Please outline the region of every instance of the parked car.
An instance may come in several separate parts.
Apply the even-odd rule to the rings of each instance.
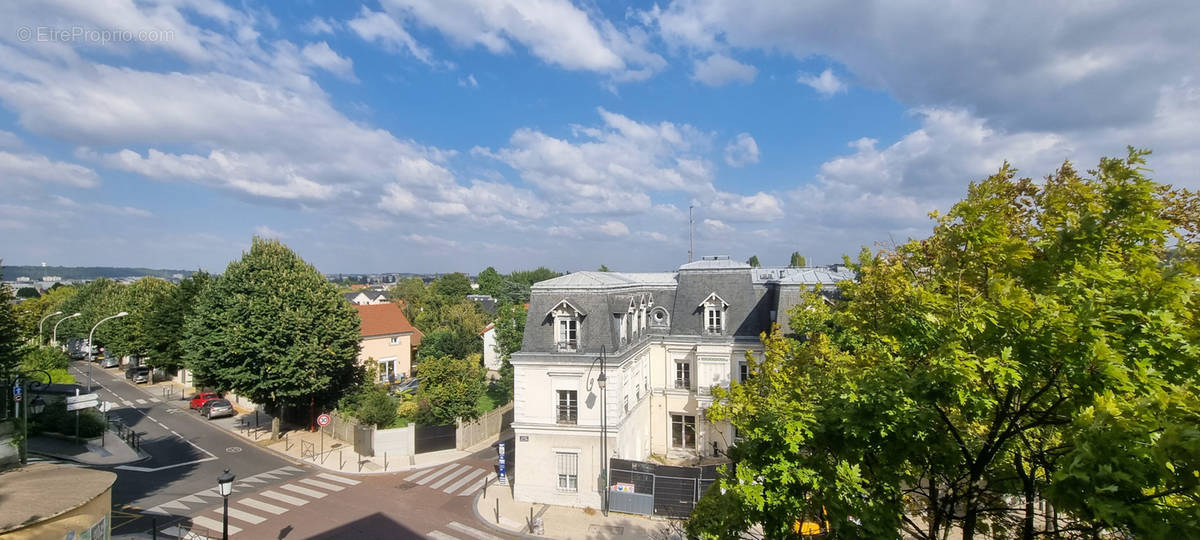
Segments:
[[[137,384],[150,382],[150,375],[151,369],[147,366],[141,366],[139,367],[131,367],[126,372],[126,378]]]
[[[121,363],[119,357],[114,356],[110,357],[103,357],[100,361],[101,367],[106,368],[119,367]]]
[[[67,341],[67,352],[70,357],[74,359],[81,359],[86,356],[86,352],[84,348],[85,339],[81,338],[72,338]]]
[[[208,402],[213,400],[222,399],[219,394],[212,392],[201,392],[192,397],[189,403],[189,407],[192,409],[200,409]]]
[[[212,399],[204,403],[200,408],[200,414],[210,420],[214,418],[237,415],[233,405],[227,400],[218,398]]]
[[[389,390],[389,393],[393,395],[403,395],[417,390],[421,379],[414,377],[392,386]]]

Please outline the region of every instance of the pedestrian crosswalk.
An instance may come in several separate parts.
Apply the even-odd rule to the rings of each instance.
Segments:
[[[404,478],[405,480],[452,495],[461,496],[472,495],[477,492],[489,481],[495,479],[495,474],[485,469],[456,463],[452,463],[444,466],[426,469],[419,471]]]
[[[494,535],[468,526],[458,522],[452,521],[445,526],[453,532],[451,533],[444,532],[440,530],[435,530],[426,534],[426,537],[435,540],[460,540],[464,537],[479,540],[502,540]]]
[[[361,483],[361,481],[321,472],[314,478],[300,478],[242,497],[230,497],[228,512],[230,537],[237,534],[245,527],[258,524],[327,495]],[[201,539],[220,534],[222,523],[221,495],[214,489],[209,489],[164,503],[143,512],[147,514],[164,515],[178,515],[192,512],[203,506],[209,506],[197,514],[157,530],[158,537],[173,539]],[[233,493],[248,492],[268,481],[288,478],[305,471],[298,468],[287,466],[239,480],[235,484]]]

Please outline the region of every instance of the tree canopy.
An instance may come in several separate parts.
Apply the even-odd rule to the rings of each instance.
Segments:
[[[805,257],[798,252],[793,252],[791,255],[789,265],[791,267],[803,267],[807,266],[807,262]]]
[[[422,361],[420,374],[421,380],[417,398],[421,408],[419,418],[422,423],[431,424],[449,424],[460,418],[468,420],[478,417],[477,402],[486,390],[484,369],[481,362],[481,354],[475,353],[463,358],[444,356],[427,358]]]
[[[11,297],[11,291],[8,285],[4,283],[0,283],[0,308],[0,374],[7,374],[20,363],[24,353],[24,341],[21,337],[17,315],[13,306],[7,299]]]
[[[179,285],[173,288],[168,296],[159,300],[158,307],[151,312],[147,319],[144,329],[150,361],[153,366],[170,368],[182,365],[184,351],[180,344],[185,332],[184,325],[186,318],[194,313],[197,297],[211,281],[211,277],[207,272],[199,271],[181,281]]]
[[[1091,179],[1080,176],[1068,163],[1041,183],[1018,178],[1010,166],[969,188],[967,197],[943,216],[936,213],[933,235],[884,251],[859,255],[856,281],[841,284],[841,300],[831,306],[814,293],[789,318],[800,340],[765,335],[763,356],[747,354],[751,378],[726,390],[716,386],[710,419],[731,421],[743,440],[728,452],[736,467],[705,498],[706,518],[690,524],[692,533],[714,538],[759,523],[768,536],[784,536],[797,518],[826,523],[834,537],[942,538],[952,529],[964,537],[1119,534],[1127,537],[1200,536],[1200,353],[1200,272],[1197,265],[1196,218],[1181,209],[1196,207],[1196,194],[1159,185],[1145,177],[1145,152],[1131,150],[1127,159],[1103,159]]]
[[[185,321],[184,361],[199,380],[220,390],[231,391],[272,408],[282,405],[309,407],[310,402],[322,407],[331,406],[349,390],[357,386],[363,378],[362,370],[357,364],[360,320],[356,312],[318,271],[277,240],[268,240],[254,237],[250,250],[239,260],[230,263],[224,273],[198,294],[195,313]]]
[[[756,268],[762,267],[757,255],[752,255],[747,262],[751,267]]]

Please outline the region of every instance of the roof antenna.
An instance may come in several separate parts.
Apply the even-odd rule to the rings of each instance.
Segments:
[[[693,262],[694,251],[693,250],[694,234],[694,230],[693,205],[689,205],[689,242],[688,261],[689,263]]]

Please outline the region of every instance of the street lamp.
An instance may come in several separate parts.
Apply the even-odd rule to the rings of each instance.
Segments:
[[[91,393],[92,389],[92,363],[93,358],[92,355],[93,341],[92,341],[96,328],[106,321],[117,318],[127,316],[128,312],[123,311],[112,316],[102,319],[95,324],[90,331],[87,344],[88,348],[88,392]]]
[[[600,372],[595,381],[601,395],[602,430],[601,447],[601,460],[602,472],[601,479],[603,483],[602,500],[602,513],[608,517],[608,498],[609,488],[608,481],[607,428],[606,388],[607,378],[605,371],[606,365],[606,350],[602,344],[599,357],[594,360],[589,370],[589,378],[591,369],[599,362],[600,366]],[[587,382],[590,390],[591,378]]]
[[[57,328],[59,324],[68,319],[80,316],[83,314],[77,312],[73,314],[63,318],[56,322],[53,327],[51,345],[57,345],[56,337],[57,333]]]
[[[228,540],[228,497],[232,492],[233,483],[235,479],[235,475],[231,474],[228,467],[221,476],[217,478],[219,492],[223,498],[224,512],[223,511],[222,540]]]
[[[24,416],[22,424],[23,434],[22,438],[24,446],[23,450],[20,455],[20,460],[22,467],[28,463],[28,451],[29,447],[28,434],[28,425],[30,413],[35,415],[39,414],[44,410],[45,404],[44,400],[39,395],[31,399],[22,412],[17,410],[18,416],[23,412]],[[39,391],[52,384],[52,377],[50,373],[44,370],[38,369],[29,369],[25,372],[17,372],[18,381],[16,386],[21,387],[21,377],[29,379],[29,373],[33,372],[37,372],[45,375],[47,382],[41,383],[31,379],[28,382],[28,386],[31,391]]]
[[[47,315],[40,320],[39,325],[39,329],[38,344],[39,346],[43,345],[43,324],[47,318],[57,315],[63,314],[60,310]]]

